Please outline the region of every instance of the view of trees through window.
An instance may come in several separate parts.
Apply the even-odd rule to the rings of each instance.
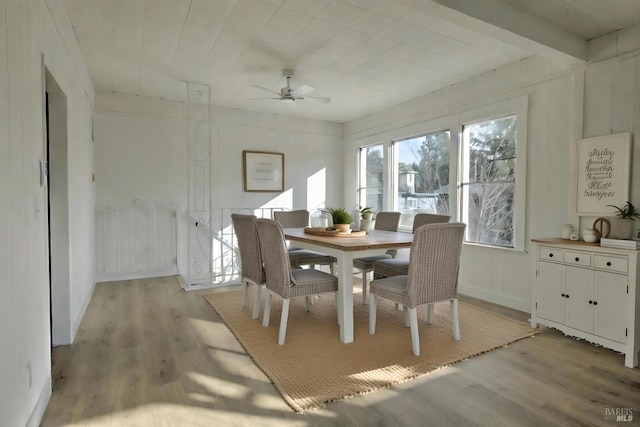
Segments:
[[[401,225],[411,226],[416,213],[422,212],[444,214],[449,214],[449,156],[450,132],[447,130],[394,142],[395,176],[397,184],[397,193],[395,199],[395,209],[403,213],[401,220]]]
[[[513,248],[514,242],[516,146],[517,134],[516,130],[517,116],[514,115],[470,124],[463,127],[462,154],[461,210],[463,222],[467,224],[466,241]]]

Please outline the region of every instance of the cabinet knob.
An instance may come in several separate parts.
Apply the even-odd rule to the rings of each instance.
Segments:
[[[589,300],[589,304],[593,304],[593,301],[591,300]]]
[[[599,302],[595,301],[594,300],[593,305],[597,305],[598,303]]]
[[[609,260],[606,264],[606,265],[610,267],[612,264]]]
[[[549,257],[552,258],[553,258],[554,254],[553,253],[549,253]]]
[[[567,295],[566,293],[565,298],[569,298],[570,297],[568,293]]]
[[[563,293],[560,295],[563,297],[567,296]]]
[[[575,257],[575,261],[578,262],[579,262],[579,257]]]

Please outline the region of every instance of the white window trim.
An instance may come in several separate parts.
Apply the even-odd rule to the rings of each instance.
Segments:
[[[381,144],[385,147],[385,209],[392,204],[392,195],[395,182],[392,172],[394,159],[392,145],[393,141],[411,138],[430,133],[446,130],[450,130],[450,187],[454,182],[457,187],[457,191],[450,191],[449,209],[453,221],[459,221],[460,214],[458,201],[460,197],[459,175],[461,134],[463,125],[494,118],[517,114],[517,137],[516,150],[517,154],[515,195],[516,199],[516,213],[514,219],[514,248],[508,248],[477,243],[465,243],[465,245],[478,246],[494,249],[521,252],[525,252],[526,204],[526,195],[528,96],[524,95],[519,97],[442,117],[407,126],[392,129],[362,138],[354,142],[358,148]],[[358,172],[360,167],[358,158]]]
[[[514,221],[514,247],[512,248],[491,245],[474,242],[465,242],[465,244],[512,251],[525,252],[526,202],[527,133],[528,96],[518,98],[484,107],[460,114],[461,120],[458,129],[458,138],[461,143],[463,126],[479,122],[512,115],[517,115],[516,168],[515,198],[516,202]],[[455,181],[458,185],[456,200],[460,200],[462,189],[459,184],[463,178],[459,175]],[[461,153],[458,153],[458,164],[461,164]],[[461,213],[458,208],[457,217],[461,217]]]

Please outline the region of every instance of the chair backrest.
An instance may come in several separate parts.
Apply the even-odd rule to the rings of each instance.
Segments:
[[[264,283],[265,279],[262,256],[260,249],[260,244],[256,224],[257,216],[238,214],[233,213],[231,216],[237,240],[240,253],[241,267],[242,276],[258,284]]]
[[[428,224],[439,223],[447,223],[450,219],[449,215],[434,214],[426,213],[419,213],[414,216],[413,223],[412,231],[415,232],[420,226]]]
[[[271,290],[282,296],[287,295],[289,289],[293,283],[289,255],[286,244],[282,227],[277,221],[269,219],[257,219],[257,226],[266,278],[266,287]]]
[[[273,211],[273,219],[279,223],[283,228],[290,228],[307,227],[309,224],[309,211],[305,210],[295,210],[291,211]]]
[[[410,252],[409,269],[407,283],[409,298],[413,306],[455,298],[458,290],[458,275],[462,244],[466,223],[439,223],[423,225],[414,232],[414,238]]]
[[[375,221],[374,228],[376,230],[393,231],[397,231],[398,229],[401,213],[399,212],[378,212],[375,217]]]

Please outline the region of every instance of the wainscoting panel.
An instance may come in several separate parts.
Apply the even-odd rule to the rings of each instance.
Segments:
[[[168,205],[160,204],[148,206],[137,200],[129,207],[108,207],[96,211],[96,281],[104,281],[123,280],[142,277],[150,277],[177,274],[177,248],[176,207]]]

